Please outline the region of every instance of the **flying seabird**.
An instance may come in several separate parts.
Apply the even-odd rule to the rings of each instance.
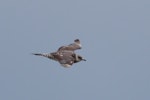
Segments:
[[[77,63],[81,61],[86,61],[83,57],[75,53],[74,51],[78,49],[82,49],[81,48],[80,40],[78,39],[74,40],[74,43],[71,44],[66,46],[62,46],[56,51],[58,52],[46,53],[33,53],[33,55],[41,56],[46,57],[53,60],[58,61],[61,65],[65,67],[69,67],[73,65],[75,63]]]

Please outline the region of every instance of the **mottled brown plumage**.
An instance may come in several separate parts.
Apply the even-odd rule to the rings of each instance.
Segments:
[[[82,61],[86,61],[87,60],[83,59],[83,57],[79,55],[77,55],[74,51],[78,49],[81,49],[81,46],[80,41],[81,40],[77,39],[73,41],[75,42],[71,44],[66,46],[62,46],[56,51],[58,52],[46,53],[33,53],[34,55],[47,57],[48,58],[59,62],[62,66],[66,67],[70,67],[71,66],[75,63]]]

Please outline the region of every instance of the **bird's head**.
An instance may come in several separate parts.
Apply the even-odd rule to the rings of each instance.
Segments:
[[[74,63],[76,63],[81,61],[85,61],[87,60],[82,57],[83,56],[77,55],[77,59],[75,59]]]

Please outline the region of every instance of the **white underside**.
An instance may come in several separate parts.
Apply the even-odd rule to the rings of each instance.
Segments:
[[[83,45],[79,44],[78,45],[82,48],[82,46]]]
[[[62,66],[66,68],[70,68],[72,66],[68,64],[61,64]]]

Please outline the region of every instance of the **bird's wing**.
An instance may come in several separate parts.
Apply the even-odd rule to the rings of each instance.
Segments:
[[[75,50],[80,49],[81,49],[81,46],[80,41],[81,40],[77,39],[73,41],[75,42],[66,46],[61,46],[58,50],[58,52],[66,50],[74,52]]]
[[[75,58],[72,56],[75,54],[69,51],[63,51],[61,52],[60,53],[60,57],[61,59],[59,61],[60,64],[65,64],[72,65],[74,62]]]

